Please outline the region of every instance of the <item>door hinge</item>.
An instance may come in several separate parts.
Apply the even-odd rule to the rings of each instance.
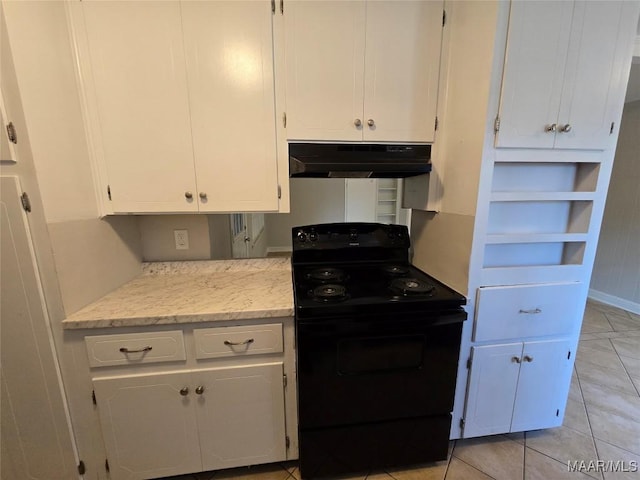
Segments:
[[[438,129],[439,121],[438,123],[438,118],[436,115],[435,119],[434,130],[437,131]]]
[[[442,19],[442,26],[444,26],[446,22],[446,10],[443,10]]]
[[[278,199],[281,199],[282,194],[282,190],[280,185],[278,185],[277,190]]]
[[[81,459],[77,467],[78,472],[80,475],[84,475],[86,471],[86,468],[84,463]]]
[[[459,425],[461,429],[463,429],[465,425],[465,421],[464,418],[460,418],[460,420]]]
[[[280,13],[283,14],[284,12],[284,0],[280,0]]]
[[[95,393],[95,390],[93,390],[92,393],[92,401],[94,405],[97,405],[97,401]]]
[[[109,464],[108,459],[105,459],[105,468],[106,472],[110,472],[110,468]]]
[[[556,417],[559,417],[559,409],[557,409],[556,412]]]
[[[25,192],[24,191],[20,197],[23,208],[27,213],[30,213],[32,209],[31,210],[31,205],[29,197],[27,193]]]
[[[283,374],[283,385],[286,389],[288,382],[287,375],[285,374]]]
[[[290,439],[288,435],[286,436],[285,437],[285,443],[286,449],[289,449],[290,447]]]
[[[496,118],[494,122],[494,133],[498,133],[500,128],[500,117],[498,116],[496,116]]]
[[[615,123],[616,122],[612,122],[611,124],[610,131],[610,135],[612,134],[614,129]]]
[[[282,119],[284,128],[286,128],[287,124],[287,116],[285,111],[282,116]]]
[[[113,200],[112,199],[110,187],[110,185],[107,185],[107,192],[109,201]]]
[[[472,361],[471,357],[469,357],[466,363],[467,370],[468,369],[470,369],[472,365]]]
[[[271,6],[272,14],[275,14],[276,10],[275,0],[271,0]]]
[[[12,122],[9,122],[6,126],[7,135],[10,142],[17,144],[17,136],[15,127]]]
[[[571,357],[571,351],[568,351],[567,359],[569,360]]]

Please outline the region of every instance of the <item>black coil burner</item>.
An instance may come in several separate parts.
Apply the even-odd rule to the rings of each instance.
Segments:
[[[328,267],[322,268],[315,269],[307,273],[306,277],[311,280],[321,282],[341,283],[346,279],[346,275],[344,271],[337,268]]]
[[[392,281],[390,287],[395,292],[405,296],[416,295],[431,295],[434,293],[435,289],[434,285],[415,278],[398,278],[393,280]]]
[[[384,272],[392,276],[403,276],[409,273],[409,268],[403,265],[387,265],[383,267]]]
[[[319,302],[338,302],[344,300],[348,298],[347,291],[345,287],[341,285],[333,284],[325,284],[315,288],[310,292],[313,299]]]

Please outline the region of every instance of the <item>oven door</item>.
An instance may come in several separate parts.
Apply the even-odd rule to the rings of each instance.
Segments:
[[[452,411],[462,324],[467,314],[460,310],[441,314],[399,315],[380,315],[297,322],[299,421],[300,429],[346,425],[387,420],[446,414]]]

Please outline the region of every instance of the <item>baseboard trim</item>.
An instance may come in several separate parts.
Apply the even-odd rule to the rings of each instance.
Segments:
[[[640,303],[633,302],[619,297],[602,292],[593,289],[589,289],[588,297],[594,300],[626,310],[636,314],[640,315]]]

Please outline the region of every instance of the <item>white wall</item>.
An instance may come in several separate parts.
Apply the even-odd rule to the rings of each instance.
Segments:
[[[591,282],[591,295],[595,298],[640,313],[640,150],[640,101],[625,104],[613,168]]]
[[[192,260],[202,260],[211,258],[211,247],[208,216],[204,215],[157,215],[139,217],[139,222],[142,244],[143,261],[169,261]],[[176,250],[175,245],[174,230],[187,230],[189,238],[189,250]]]

